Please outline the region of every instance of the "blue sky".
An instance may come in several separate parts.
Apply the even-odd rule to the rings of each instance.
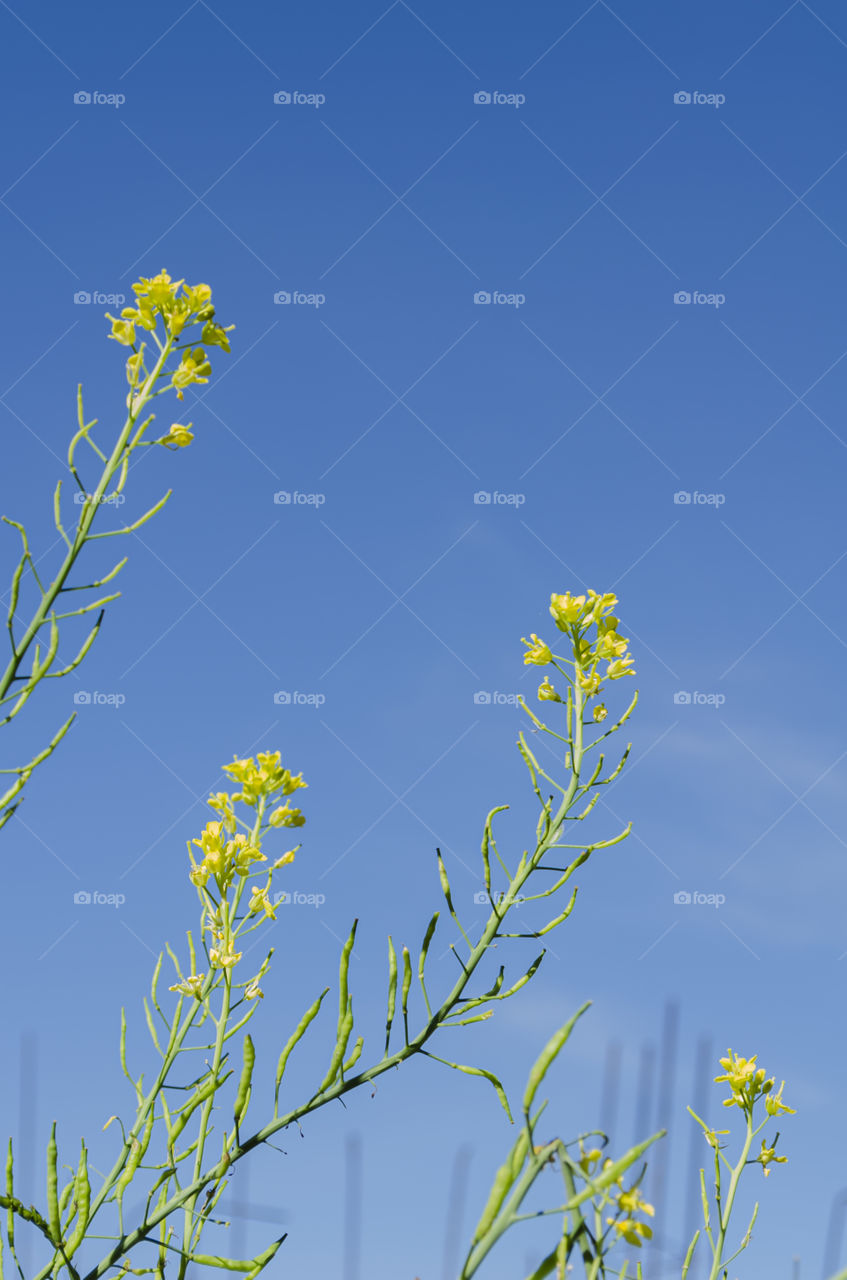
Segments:
[[[175,490],[166,511],[132,539],[118,600],[86,665],[35,703],[4,765],[54,732],[80,691],[121,695],[121,706],[90,703],[2,836],[7,868],[4,929],[17,976],[7,985],[2,1128],[19,1135],[18,1041],[37,1032],[36,1160],[24,1158],[25,1196],[39,1196],[48,1121],[58,1114],[70,1153],[83,1131],[107,1159],[106,1116],[130,1105],[116,1060],[119,1005],[126,1003],[143,1060],[141,999],[155,953],[196,921],[184,846],[205,820],[203,800],[231,756],[276,747],[309,781],[304,845],[290,887],[326,901],[281,912],[257,1045],[269,1074],[289,1025],[332,978],[353,915],[361,919],[352,975],[361,1018],[377,1039],[383,1010],[385,934],[416,946],[437,899],[436,844],[472,924],[481,823],[491,806],[509,802],[503,837],[518,852],[534,831],[532,795],[516,749],[515,693],[533,694],[519,637],[550,632],[550,592],[614,589],[639,676],[631,764],[594,813],[598,837],[634,821],[634,835],[580,872],[580,901],[532,986],[468,1039],[465,1056],[494,1068],[515,1091],[547,1036],[587,998],[594,1003],[549,1081],[551,1122],[565,1138],[598,1122],[608,1044],[624,1046],[615,1148],[634,1141],[639,1055],[658,1040],[668,1001],[681,1011],[672,1096],[653,1078],[646,1127],[672,1116],[662,1233],[672,1250],[685,1235],[695,1046],[704,1035],[718,1052],[758,1053],[796,1107],[779,1140],[790,1161],[767,1180],[749,1173],[763,1208],[739,1277],[821,1275],[828,1204],[843,1185],[839,1108],[844,968],[845,586],[847,147],[843,118],[847,23],[836,0],[712,3],[445,4],[174,6],[151,0],[146,6],[3,4],[0,100],[7,120],[2,175],[4,513],[25,520],[45,572],[58,561],[49,499],[74,422],[77,381],[104,434],[117,430],[125,386],[121,351],[106,339],[105,305],[75,296],[119,293],[161,269],[212,285],[220,319],[238,326],[209,386],[185,397],[197,438],[189,450],[145,458],[128,485],[128,514]],[[270,1273],[360,1277],[341,1251],[344,1141],[360,1133],[363,1145],[362,1277],[448,1276],[443,1240],[450,1168],[461,1145],[472,1149],[464,1240],[511,1134],[492,1096],[432,1063],[417,1063],[336,1115],[319,1115],[249,1182],[254,1200],[279,1206],[290,1235]],[[532,1232],[506,1242],[487,1274],[515,1275],[545,1249]],[[296,1079],[308,1090],[327,1048],[319,1034]],[[123,894],[120,909],[74,904],[77,890]],[[719,907],[674,902],[693,891],[725,897]],[[651,1280],[680,1273],[671,1253],[654,1261]],[[258,1249],[271,1228],[252,1223],[245,1241]]]

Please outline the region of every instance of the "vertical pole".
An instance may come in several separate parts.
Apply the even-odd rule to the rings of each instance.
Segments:
[[[347,1136],[345,1143],[345,1171],[342,1280],[360,1280],[361,1270],[361,1238],[363,1191],[363,1172],[362,1141],[359,1133],[354,1133]]]
[[[461,1145],[455,1155],[449,1184],[442,1270],[443,1280],[454,1280],[459,1268],[462,1233],[472,1149],[469,1145]]]

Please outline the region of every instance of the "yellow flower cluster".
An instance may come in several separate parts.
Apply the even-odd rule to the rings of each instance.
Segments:
[[[610,612],[618,602],[614,593],[599,594],[590,589],[586,595],[573,596],[570,592],[551,595],[550,613],[559,629],[569,637],[572,646],[575,684],[587,698],[595,698],[600,691],[604,680],[615,680],[634,673],[632,656],[627,653],[628,640],[617,633],[619,619]],[[530,639],[522,638],[522,643],[528,647],[524,657],[524,664],[541,666],[558,662],[549,645],[533,632]],[[542,701],[563,701],[551,682],[546,676],[538,690],[538,698]],[[609,713],[601,703],[593,711],[594,723],[601,723]],[[596,626],[596,637],[593,642],[586,635],[591,626]],[[602,673],[598,668],[604,661],[607,665]]]
[[[637,1188],[621,1192],[617,1201],[618,1207],[625,1215],[622,1219],[607,1218],[607,1222],[631,1245],[641,1247],[642,1239],[652,1239],[652,1229],[647,1223],[636,1220],[632,1215],[639,1213],[654,1216],[656,1211],[653,1206],[645,1202]]]
[[[243,833],[231,835],[224,821],[214,821],[207,824],[199,839],[193,839],[192,843],[200,849],[203,855],[202,861],[197,865],[192,854],[192,868],[189,874],[192,883],[199,887],[205,886],[210,877],[214,878],[222,894],[231,885],[236,875],[246,878],[254,861],[268,861],[259,848],[251,844]]]
[[[715,1082],[727,1082],[730,1086],[732,1097],[723,1100],[723,1106],[737,1106],[747,1113],[752,1112],[753,1104],[764,1095],[767,1114],[773,1117],[783,1113],[795,1114],[794,1110],[782,1102],[783,1081],[778,1091],[772,1093],[775,1078],[768,1078],[764,1069],[756,1067],[756,1054],[749,1060],[734,1054],[730,1048],[728,1056],[718,1060],[726,1073],[715,1078]]]
[[[302,777],[302,773],[295,776],[281,766],[281,756],[279,752],[258,753],[257,758],[235,759],[231,764],[224,766],[225,770],[242,789],[229,797],[231,811],[232,802],[240,801],[254,808],[260,797],[268,797],[279,791],[286,797],[307,786]],[[305,819],[300,810],[292,807],[286,803],[272,812],[268,819],[271,826],[295,827],[304,825]],[[220,795],[209,800],[217,809],[221,801]]]
[[[214,320],[215,309],[211,302],[212,290],[207,284],[186,285],[184,280],[173,281],[165,269],[156,276],[141,279],[132,286],[135,296],[135,306],[123,307],[119,319],[105,313],[112,324],[111,337],[121,345],[133,348],[133,354],[127,360],[126,370],[130,387],[134,389],[146,375],[144,363],[144,343],[136,350],[136,328],[155,333],[160,316],[171,341],[177,341],[187,325],[202,324],[200,341],[203,345],[182,351],[180,363],[171,376],[171,383],[181,401],[186,386],[208,382],[211,366],[204,347],[216,346],[227,352],[231,351],[227,333],[235,326],[223,327]],[[187,429],[176,424],[168,437],[163,437],[161,443],[186,446],[192,438]]]

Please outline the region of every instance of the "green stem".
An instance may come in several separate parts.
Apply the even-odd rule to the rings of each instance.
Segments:
[[[132,400],[128,415],[111,455],[105,465],[93,497],[82,509],[75,537],[53,582],[47,587],[27,629],[21,639],[14,647],[12,656],[0,679],[0,699],[4,698],[15,678],[22,661],[49,616],[82,549],[88,539],[89,531],[111,479],[122,463],[127,443],[139,413],[154,393],[153,388],[173,347],[173,340],[169,336],[156,363],[137,397]]]
[[[747,1126],[747,1133],[739,1161],[733,1170],[725,1204],[721,1209],[719,1197],[717,1197],[720,1214],[720,1226],[717,1239],[713,1251],[713,1259],[708,1280],[718,1280],[719,1272],[723,1263],[722,1258],[724,1245],[737,1189],[741,1175],[746,1164],[754,1135],[752,1121],[752,1115],[748,1112],[746,1116]]]

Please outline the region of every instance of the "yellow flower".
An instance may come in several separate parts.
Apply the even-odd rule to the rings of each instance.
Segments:
[[[307,787],[309,785],[302,779],[302,773],[295,776],[291,775],[290,771],[284,770],[281,787],[284,795],[291,795],[298,789]]]
[[[560,696],[552,684],[546,676],[544,680],[540,685],[538,689],[538,699],[543,701],[546,700],[557,702],[563,701]]]
[[[600,658],[622,658],[626,651],[628,641],[618,636],[614,630],[607,630],[601,634],[596,646],[596,655]]]
[[[194,286],[185,286],[185,299],[189,307],[192,312],[199,312],[206,308],[212,296],[212,291],[209,285],[200,283]]]
[[[124,319],[117,319],[106,312],[106,318],[110,320],[112,324],[112,332],[109,336],[123,345],[132,346],[135,342],[135,337],[134,324],[132,320]]]
[[[768,1095],[765,1100],[766,1112],[771,1116],[777,1116],[783,1112],[791,1114],[795,1114],[796,1110],[789,1107],[782,1102],[782,1093],[785,1083],[783,1080],[778,1091],[772,1092],[768,1091]]]
[[[296,827],[304,825],[306,820],[301,811],[286,804],[274,810],[270,815],[268,821],[272,827],[286,826],[284,827]]]
[[[593,719],[595,723],[600,723],[607,718],[608,712],[604,704],[599,704],[593,708]]]
[[[550,612],[560,630],[567,631],[570,627],[581,619],[585,608],[586,596],[580,596],[574,597],[568,592],[563,595],[551,594]]]
[[[272,865],[273,870],[279,869],[283,866],[289,864],[294,860],[296,850],[290,850],[275,861]]]
[[[730,1131],[707,1130],[704,1135],[708,1144],[715,1150],[721,1149],[717,1140],[719,1136],[727,1136]]]
[[[599,594],[589,589],[588,594],[588,605],[594,620],[600,627],[603,614],[614,607],[617,602],[617,597],[612,593]]]
[[[756,1157],[754,1162],[762,1163],[764,1176],[767,1177],[770,1171],[767,1166],[771,1163],[783,1163],[787,1162],[788,1157],[779,1157],[775,1155],[775,1147],[767,1147],[765,1140],[762,1141],[760,1154]]]
[[[235,325],[224,328],[210,319],[206,323],[201,333],[201,341],[207,345],[218,346],[228,353],[230,352],[230,345],[227,336],[227,332],[234,329]]]
[[[621,1220],[607,1217],[607,1223],[612,1226],[628,1243],[637,1247],[641,1247],[642,1239],[652,1239],[652,1229],[645,1223],[636,1221],[631,1215],[637,1212],[654,1216],[655,1210],[653,1206],[645,1202],[637,1188],[631,1190],[621,1192],[618,1198],[618,1206],[627,1216]]]
[[[263,997],[264,994],[258,985],[258,980],[255,980],[249,984],[245,991],[245,999],[250,1000],[259,997]]]
[[[196,383],[206,383],[211,373],[211,366],[202,347],[196,347],[183,353],[180,365],[173,374],[171,379],[172,385],[177,389],[180,399],[182,390],[187,386]]]
[[[595,671],[580,671],[578,668],[577,675],[577,682],[580,688],[585,692],[588,697],[594,696],[599,690],[601,679],[599,674]]]
[[[622,677],[628,674],[636,674],[631,668],[633,661],[632,657],[628,656],[609,662],[606,673],[606,678],[614,680]]]
[[[183,981],[173,986],[169,986],[169,990],[178,992],[184,995],[190,995],[199,1000],[201,999],[201,990],[205,974],[202,973],[197,975],[192,975]]]
[[[588,1177],[593,1177],[594,1171],[593,1167],[602,1157],[602,1150],[595,1148],[585,1152],[580,1142],[581,1159],[578,1162],[579,1166]]]
[[[236,827],[236,820],[232,805],[232,800],[230,794],[223,792],[211,794],[207,802],[211,807],[221,813],[223,823],[226,829],[230,834],[234,834]]]
[[[210,949],[210,959],[211,963],[214,968],[231,968],[240,961],[242,957],[242,953],[236,953],[231,949],[231,945],[225,948],[214,948]]]
[[[142,345],[141,349],[136,353],[128,357],[126,364],[126,373],[128,382],[131,387],[135,387],[142,376],[143,372],[143,356],[144,346]]]
[[[522,637],[522,643],[528,646],[528,652],[524,654],[524,665],[548,665],[552,660],[552,651],[546,643],[540,640],[536,634],[532,633],[530,642]]]
[[[251,891],[252,896],[248,908],[248,914],[254,914],[264,910],[267,917],[273,920],[276,919],[275,909],[268,897],[267,888],[261,890],[258,886],[254,886]]]
[[[189,445],[194,438],[193,434],[189,428],[192,424],[185,425],[174,423],[171,427],[168,436],[162,438],[161,443],[168,445],[172,444],[178,447],[185,447]]]
[[[183,284],[184,280],[173,282],[167,271],[163,269],[159,275],[148,279],[141,277],[138,283],[132,285],[138,300],[145,299],[149,307],[154,307],[163,312],[170,311],[173,305],[175,294]]]

